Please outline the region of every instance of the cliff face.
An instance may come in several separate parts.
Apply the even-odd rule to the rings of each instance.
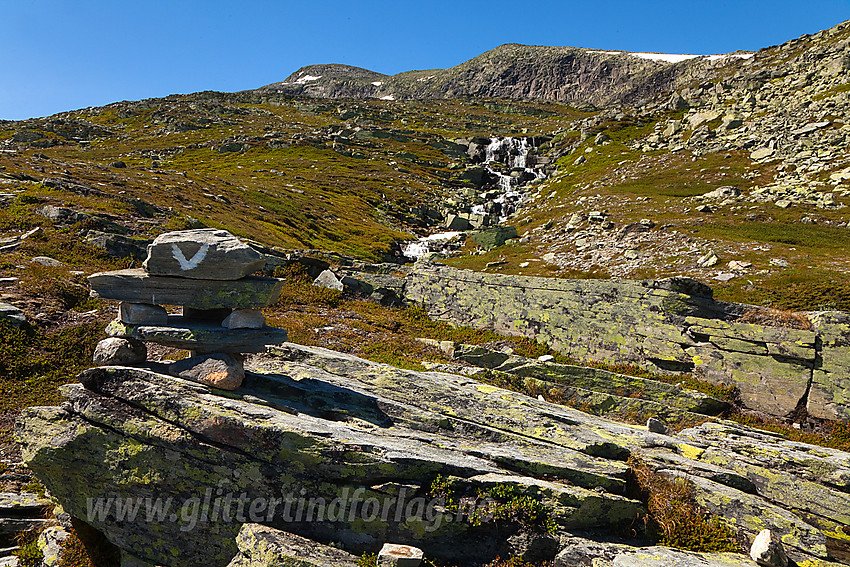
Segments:
[[[506,44],[454,67],[443,70],[414,71],[388,76],[358,68],[341,65],[314,65],[303,67],[282,82],[260,87],[259,92],[275,92],[324,98],[371,98],[423,100],[476,97],[546,100],[578,105],[608,106],[645,104],[662,93],[670,92],[681,85],[707,76],[719,68],[734,67],[742,64],[742,58],[730,57],[709,60],[703,57],[671,62],[655,54],[635,54],[568,47],[548,47]]]

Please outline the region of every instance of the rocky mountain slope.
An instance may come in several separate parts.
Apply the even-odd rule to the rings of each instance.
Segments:
[[[261,87],[257,92],[278,93],[327,98],[374,98],[388,100],[420,100],[483,97],[556,101],[577,106],[609,107],[623,104],[638,106],[653,100],[658,95],[721,72],[727,72],[727,67],[735,69],[742,59],[750,55],[745,53],[711,57],[695,57],[671,63],[663,54],[638,54],[567,47],[548,47],[505,44],[450,69],[414,71],[388,76],[353,67],[338,65],[310,65],[297,70],[284,81]]]

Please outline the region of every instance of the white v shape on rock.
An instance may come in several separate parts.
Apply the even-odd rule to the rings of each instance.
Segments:
[[[173,258],[179,263],[180,269],[186,271],[196,268],[205,258],[209,248],[209,244],[203,244],[191,258],[187,260],[183,252],[175,242],[171,244]]]

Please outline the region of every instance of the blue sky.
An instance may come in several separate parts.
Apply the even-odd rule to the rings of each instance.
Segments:
[[[503,43],[516,43],[675,53],[714,54],[740,49],[753,50],[827,28],[850,18],[850,0],[637,1],[633,0],[560,1],[538,0],[367,1],[363,0],[240,1],[80,0],[0,0],[0,119],[21,119],[114,102],[205,90],[238,91],[282,80],[304,64],[345,63],[388,74],[409,70],[451,67]]]

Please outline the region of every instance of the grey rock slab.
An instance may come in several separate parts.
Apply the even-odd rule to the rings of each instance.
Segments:
[[[265,261],[261,254],[225,230],[213,229],[195,229],[165,233],[156,238],[148,247],[148,255],[143,265],[144,269],[152,275],[174,276],[186,278],[208,280],[237,280],[263,268]]]
[[[111,337],[131,338],[177,348],[192,350],[203,354],[216,352],[235,353],[250,353],[263,352],[267,346],[281,344],[287,341],[287,331],[267,326],[260,329],[228,329],[215,322],[209,323],[187,320],[184,316],[175,316],[168,317],[168,326],[128,325],[118,320],[113,320],[106,328],[107,335]]]
[[[15,326],[19,326],[27,321],[25,314],[20,308],[10,304],[0,302],[0,320],[6,321]]]
[[[666,453],[702,466],[738,470],[735,460],[752,463],[776,453],[811,454],[813,470],[849,457],[846,453],[785,442],[775,436],[725,424],[706,424],[674,437],[664,437],[450,374],[407,371],[326,350],[287,344],[277,356],[253,357],[243,387],[226,395],[203,385],[143,369],[119,367],[94,368],[80,375],[81,384],[61,387],[69,402],[61,408],[33,408],[23,411],[16,430],[24,461],[69,513],[82,517],[89,497],[150,495],[154,491],[181,499],[218,489],[261,499],[309,488],[309,494],[333,500],[345,489],[364,488],[363,498],[380,498],[388,482],[407,487],[417,496],[426,491],[434,474],[448,475],[470,485],[472,491],[507,483],[551,506],[560,530],[613,526],[641,504],[624,497],[625,457],[653,437],[667,441],[652,448],[652,463]],[[262,523],[318,541],[337,541],[354,554],[388,541],[417,546],[433,557],[468,562],[494,557],[507,538],[496,530],[479,531],[473,546],[462,522],[448,522],[431,532],[389,519],[365,531],[347,522],[286,522],[274,518]],[[191,566],[226,566],[238,552],[234,541],[240,525],[220,522],[201,523],[193,530],[181,530],[179,525],[117,522],[107,519],[94,523],[110,540],[152,564]],[[611,561],[644,561],[644,565],[715,565],[720,556],[699,554],[668,556],[657,550],[629,550]],[[795,457],[790,461],[772,461],[771,473],[790,485],[801,484],[798,471],[807,470]],[[734,564],[752,565],[741,554]],[[774,506],[776,500],[759,495]]]
[[[51,507],[55,504],[49,498],[33,493],[26,492],[14,493],[5,492],[0,494],[0,513],[7,512],[20,512],[29,511],[37,513],[47,507]]]
[[[282,288],[283,280],[275,278],[257,277],[249,276],[236,281],[196,280],[164,276],[153,276],[140,269],[128,269],[115,271],[95,273],[88,277],[93,297],[156,305],[177,305],[204,310],[224,308],[261,308],[275,302],[279,296]]]

